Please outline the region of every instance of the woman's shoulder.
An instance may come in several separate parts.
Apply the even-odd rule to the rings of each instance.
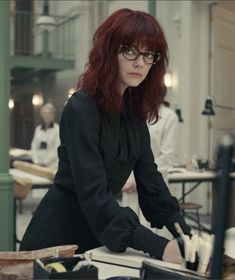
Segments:
[[[82,91],[77,91],[71,96],[68,103],[70,103],[70,106],[81,107],[86,109],[91,108],[96,109],[94,108],[98,109],[98,107],[95,101],[92,96],[88,95],[86,92]]]
[[[64,113],[65,112],[69,113],[73,115],[80,116],[81,118],[90,116],[94,116],[98,117],[99,115],[99,110],[98,106],[92,96],[89,95],[83,91],[77,91],[79,92],[75,92],[69,99],[65,107]]]

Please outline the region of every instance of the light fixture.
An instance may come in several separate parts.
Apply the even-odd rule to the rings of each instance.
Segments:
[[[233,107],[226,106],[218,104],[217,105],[216,101],[214,105],[212,99],[209,95],[206,99],[205,104],[204,110],[203,110],[201,114],[204,115],[211,116],[215,115],[214,107],[215,108],[219,108],[227,110],[235,110],[235,108]]]
[[[43,8],[43,12],[42,16],[41,16],[37,19],[35,24],[36,26],[36,30],[41,31],[46,31],[50,32],[54,30],[56,26],[56,24],[54,18],[49,15],[49,4],[47,0],[44,0]]]
[[[201,114],[204,115],[208,116],[212,116],[215,115],[215,110],[214,112],[213,104],[212,100],[210,96],[209,96],[206,98],[205,105],[204,109]]]
[[[43,99],[42,95],[38,94],[34,94],[32,100],[32,104],[35,106],[41,106],[42,105],[44,100]]]
[[[56,26],[55,21],[51,16],[47,15],[44,15],[40,16],[37,20],[35,24],[36,24],[36,26],[37,30],[43,32],[41,31],[46,31],[50,32],[54,30]]]
[[[8,104],[9,109],[13,109],[14,107],[14,100],[11,98],[10,97]]]
[[[172,72],[171,74],[171,72],[167,72],[166,74],[165,72],[164,79],[164,83],[167,88],[171,88],[173,84]]]

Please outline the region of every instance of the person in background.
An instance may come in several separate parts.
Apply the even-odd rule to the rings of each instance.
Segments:
[[[52,104],[48,103],[41,107],[40,112],[41,113],[42,123],[36,127],[32,141],[31,146],[32,161],[36,164],[47,167],[57,168],[58,164],[58,160],[57,149],[60,143],[59,134],[59,125],[55,121],[55,112],[56,112],[55,108]]]
[[[178,141],[178,137],[179,123],[178,118],[175,112],[170,108],[170,104],[165,99],[167,91],[166,86],[163,86],[163,92],[162,90],[163,99],[163,103],[160,108],[159,115],[159,119],[156,123],[152,125],[148,125],[150,134],[151,143],[151,147],[154,155],[155,161],[158,166],[158,169],[162,174],[164,178],[167,182],[167,171],[173,167],[175,159],[176,151],[176,145]]]
[[[179,237],[174,222],[178,223],[185,234],[190,235],[192,230],[185,222],[180,212],[177,199],[171,195],[165,182],[155,163],[150,144],[150,139],[146,120],[157,120],[159,108],[162,102],[161,86],[168,62],[168,48],[162,28],[154,17],[142,11],[135,11],[128,9],[120,9],[115,12],[104,21],[97,30],[93,38],[93,44],[85,70],[78,83],[78,90],[68,101],[64,109],[60,123],[60,137],[61,143],[58,149],[59,161],[59,167],[52,186],[42,200],[34,214],[21,242],[20,250],[32,250],[64,244],[77,244],[79,248],[77,254],[97,247],[104,246],[115,252],[123,252],[128,247],[147,253],[152,257],[170,262],[181,263],[182,259],[177,240],[169,240],[156,234],[141,224],[135,212],[130,207],[121,207],[116,200],[116,196],[120,191],[133,169],[138,192],[140,206],[146,218],[153,227],[161,228],[165,225],[175,238]]]

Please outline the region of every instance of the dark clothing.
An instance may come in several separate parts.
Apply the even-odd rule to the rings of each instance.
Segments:
[[[58,171],[55,177],[54,184],[40,204],[23,238],[20,249],[29,250],[64,244],[78,244],[80,252],[103,245],[114,251],[123,251],[128,247],[144,251],[157,258],[161,258],[168,240],[153,233],[148,229],[140,225],[137,215],[128,207],[120,207],[116,200],[115,195],[120,192],[133,168],[137,186],[140,206],[147,220],[155,227],[161,228],[165,225],[170,229],[174,236],[177,236],[173,226],[174,222],[178,221],[185,233],[189,234],[189,228],[185,223],[180,214],[177,199],[171,196],[162,176],[157,169],[150,146],[150,142],[148,130],[146,123],[138,120],[125,108],[122,113],[114,113],[102,112],[92,98],[83,92],[78,92],[70,98],[63,112],[60,124],[60,132],[61,144],[58,149],[59,161]]]

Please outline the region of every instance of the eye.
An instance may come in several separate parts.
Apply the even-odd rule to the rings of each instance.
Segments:
[[[136,53],[136,51],[133,47],[129,46],[123,46],[123,50],[126,54],[131,55],[135,55]]]
[[[153,52],[147,52],[146,51],[145,56],[148,60],[153,60],[155,55]]]

